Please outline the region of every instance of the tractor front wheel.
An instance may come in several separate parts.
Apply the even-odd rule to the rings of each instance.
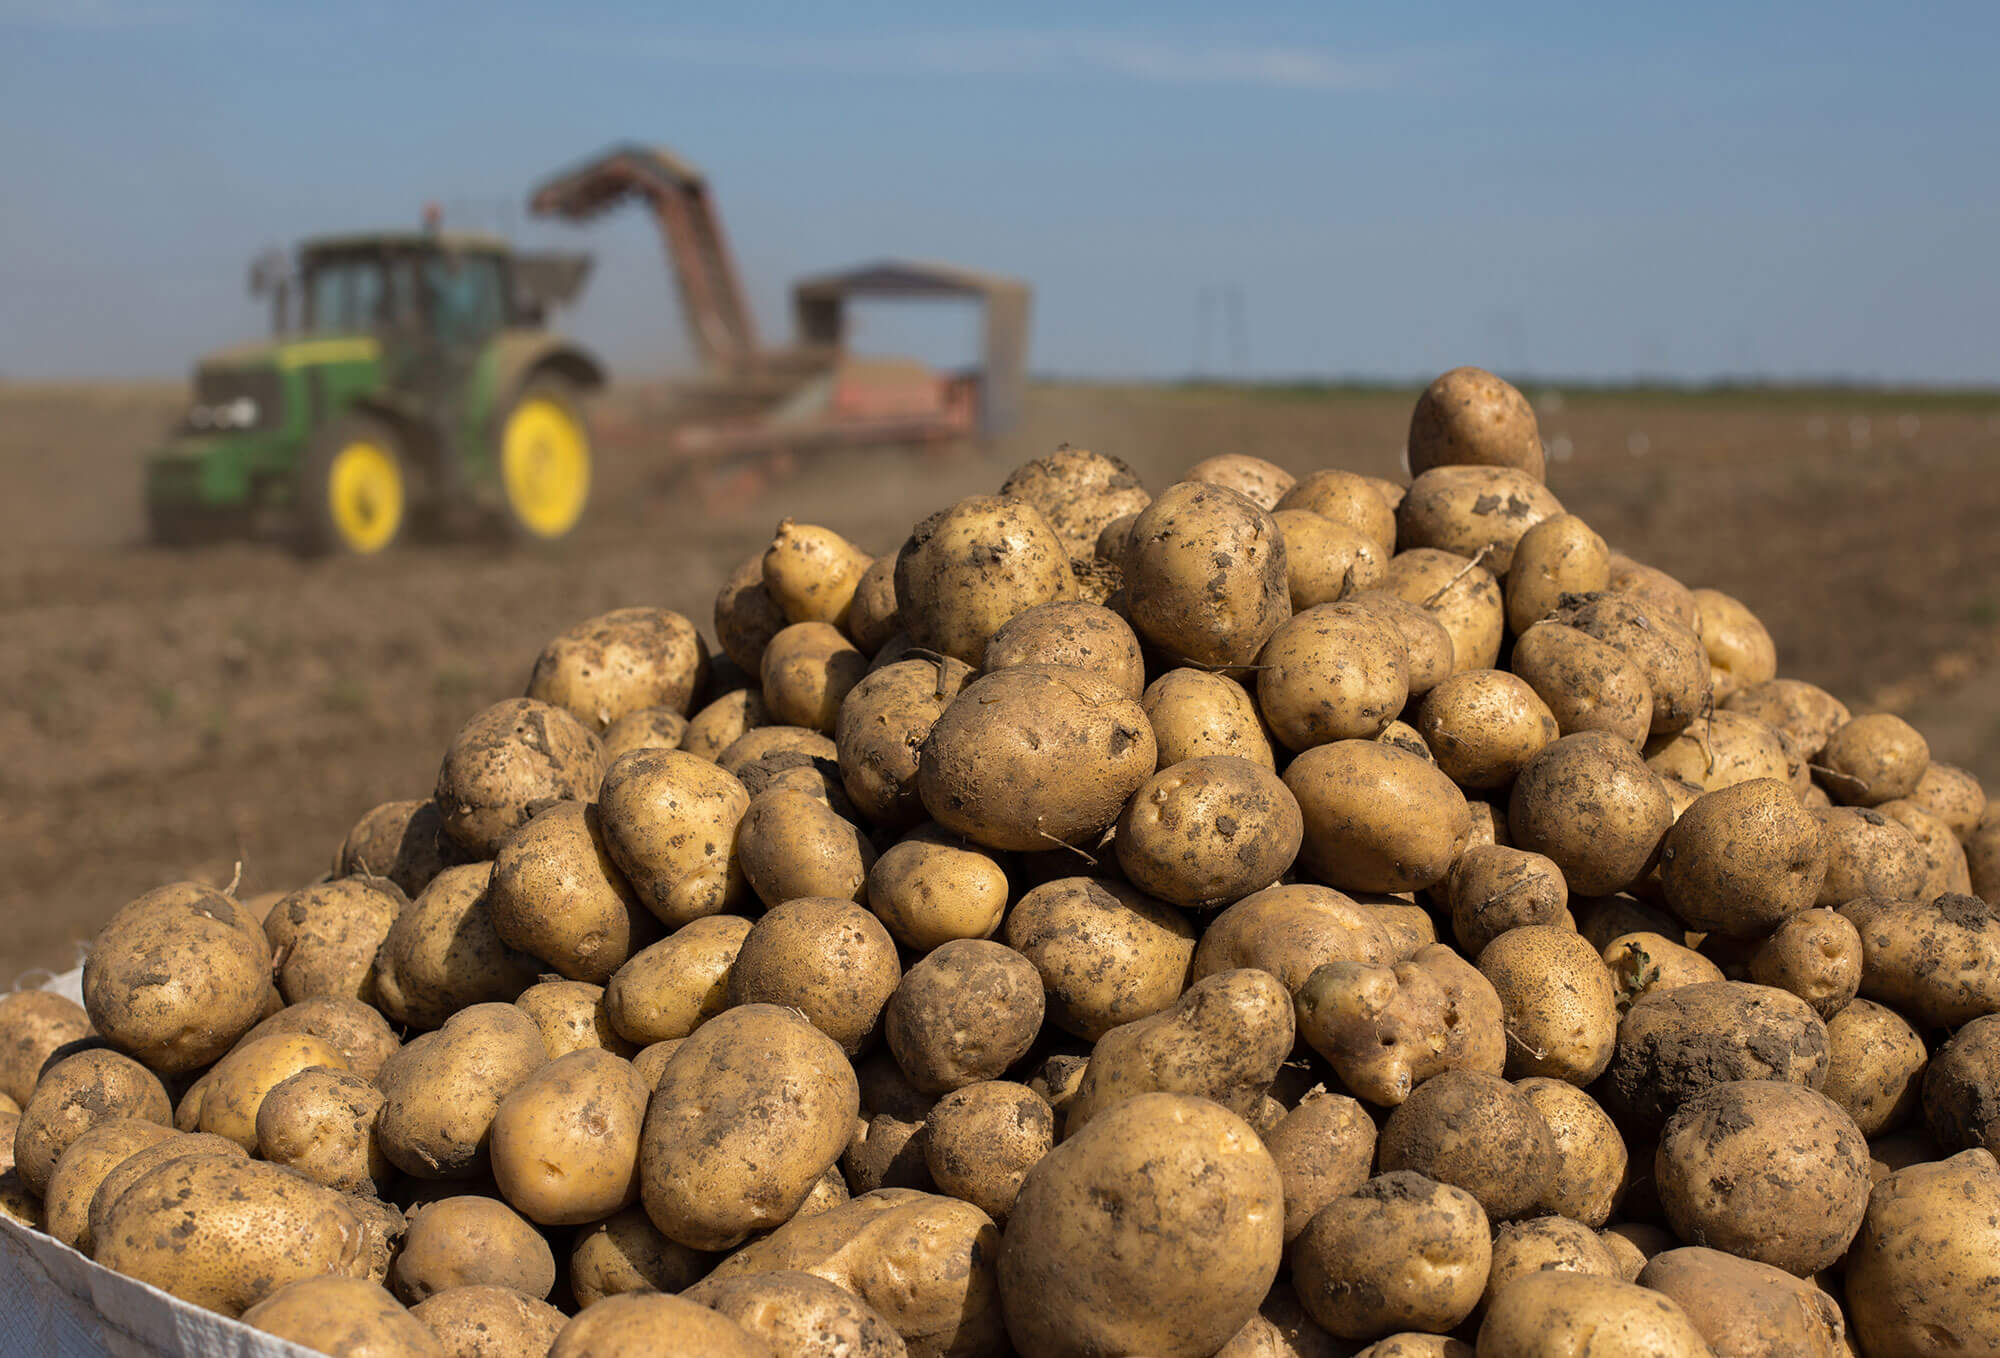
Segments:
[[[315,436],[300,469],[298,496],[300,546],[309,553],[371,555],[387,549],[399,539],[409,515],[409,479],[399,433],[383,420],[357,413],[337,419]]]
[[[592,475],[592,443],[571,384],[549,376],[531,381],[498,421],[498,463],[506,524],[517,537],[549,542],[567,535],[581,518],[589,499]]]

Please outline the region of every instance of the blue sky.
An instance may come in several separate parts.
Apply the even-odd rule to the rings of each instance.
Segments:
[[[0,376],[177,374],[196,353],[260,329],[243,280],[257,250],[320,230],[410,225],[432,199],[459,225],[508,228],[528,243],[593,248],[600,268],[567,326],[637,374],[686,357],[655,237],[636,211],[585,230],[520,221],[525,190],[540,175],[616,139],[665,142],[708,169],[766,332],[782,334],[791,277],[888,253],[943,258],[1027,276],[1038,288],[1033,361],[1040,371],[1117,376],[1221,374],[1418,377],[1467,361],[1524,374],[1821,377],[1952,383],[2000,381],[2000,5],[1326,4],[964,5],[259,4],[222,0],[0,0]],[[969,333],[964,315],[868,316],[869,342],[953,359]]]

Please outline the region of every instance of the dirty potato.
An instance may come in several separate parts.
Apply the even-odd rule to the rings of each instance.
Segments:
[[[491,859],[506,836],[542,808],[559,800],[589,800],[604,775],[602,749],[596,735],[567,711],[530,697],[496,703],[472,717],[457,733],[440,766],[434,795],[448,835],[472,858]]]

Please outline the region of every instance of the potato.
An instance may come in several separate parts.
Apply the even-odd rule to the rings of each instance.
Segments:
[[[1762,1080],[1816,1088],[1826,1079],[1828,1044],[1825,1025],[1804,1001],[1783,991],[1747,983],[1722,980],[1651,993],[1632,1006],[1619,1027],[1616,1050],[1607,1071],[1604,1093],[1614,1110],[1649,1127],[1661,1124],[1683,1103],[1715,1085],[1735,1081]]]
[[[1492,790],[1508,785],[1533,756],[1559,737],[1558,723],[1550,709],[1524,680],[1499,670],[1463,670],[1449,677],[1427,693],[1417,706],[1414,725],[1441,770],[1464,790]]]
[[[1497,1075],[1451,1068],[1420,1084],[1395,1108],[1381,1128],[1376,1158],[1384,1174],[1407,1170],[1472,1193],[1488,1218],[1497,1220],[1527,1214],[1550,1187],[1558,1163],[1552,1131],[1525,1096]]]
[[[1712,1352],[1686,1311],[1660,1293],[1615,1279],[1560,1271],[1542,1271],[1523,1275],[1502,1291],[1488,1308],[1478,1332],[1477,1349],[1482,1358],[1534,1358],[1555,1354],[1647,1355],[1651,1358],[1709,1358]]]
[[[1992,1152],[2000,1143],[2000,1015],[1987,1015],[1964,1024],[1933,1056],[1923,1079],[1922,1101],[1925,1123],[1935,1141],[1947,1154],[1977,1147]]]
[[[1612,979],[1596,950],[1578,934],[1553,926],[1535,925],[1513,929],[1497,937],[1479,954],[1478,969],[1496,991],[1503,1012],[1507,1039],[1506,1072],[1512,1077],[1549,1076],[1583,1086],[1597,1077],[1608,1065],[1620,1034]]]
[[[1130,466],[1120,459],[1063,444],[1053,453],[1016,466],[1000,488],[1000,495],[1024,501],[1036,507],[1060,536],[1072,555],[1088,555],[1103,528],[1117,518],[1142,511],[1151,500]]]
[[[1646,876],[1672,823],[1671,805],[1660,780],[1621,739],[1604,731],[1588,731],[1560,738],[1532,757],[1519,773],[1508,798],[1508,824],[1515,845],[1555,861],[1572,894],[1605,895],[1626,889]]]
[[[640,1206],[634,1205],[576,1231],[568,1261],[567,1276],[579,1307],[589,1307],[608,1297],[638,1291],[681,1292],[704,1276],[717,1260],[715,1255],[678,1244],[661,1234]]]
[[[761,558],[762,588],[788,623],[817,622],[837,626],[846,623],[854,595],[872,558],[833,530],[785,518],[779,522],[773,540]]]
[[[1874,808],[1909,831],[1923,853],[1927,871],[1917,893],[1918,899],[1931,899],[1944,894],[1969,894],[1971,887],[1968,861],[1964,848],[1948,824],[1908,799],[1894,799]]]
[[[322,1277],[300,1279],[280,1287],[241,1315],[244,1324],[300,1346],[353,1358],[442,1358],[446,1351],[432,1331],[372,1280],[347,1277]]]
[[[1055,1117],[1047,1102],[1028,1087],[999,1079],[965,1085],[943,1096],[929,1112],[922,1147],[925,1165],[938,1192],[974,1205],[998,1223],[1005,1223],[1028,1171],[1053,1147],[1055,1136]]]
[[[1563,736],[1601,730],[1636,748],[1644,742],[1652,724],[1652,688],[1643,670],[1620,650],[1576,628],[1557,621],[1541,621],[1529,627],[1519,638],[1509,659],[1513,672],[1530,686],[1548,708]]]
[[[389,878],[406,897],[416,896],[438,872],[461,861],[461,852],[444,831],[443,818],[434,799],[385,802],[369,810],[348,833],[337,854],[333,872],[335,877],[372,876]]]
[[[736,832],[751,799],[740,781],[725,769],[684,751],[640,750],[623,755],[605,775],[598,802],[605,845],[612,860],[643,904],[671,929],[707,915],[718,914],[744,902],[750,895],[735,848]]]
[[[1826,1021],[1829,1046],[1828,1072],[1820,1091],[1851,1117],[1864,1136],[1872,1138],[1900,1127],[1916,1113],[1928,1056],[1925,1043],[1896,1011],[1867,1000],[1855,999]]]
[[[1396,628],[1366,610],[1344,604],[1323,604],[1289,618],[1272,635],[1258,658],[1257,695],[1259,708],[1277,739],[1292,750],[1303,750],[1335,740],[1374,738],[1403,707],[1409,693],[1404,644]]]
[[[233,1159],[249,1158],[239,1145],[224,1138],[205,1133],[173,1133],[126,1155],[106,1171],[87,1198],[87,1224],[79,1250],[93,1255],[112,1208],[124,1191],[156,1167],[169,1161],[195,1156],[222,1156]]]
[[[1572,600],[1557,609],[1553,619],[1575,628],[1617,649],[1635,664],[1647,680],[1653,698],[1649,733],[1664,736],[1684,729],[1711,700],[1712,678],[1701,640],[1692,629],[1664,611],[1636,598],[1614,592]]]
[[[770,716],[764,705],[760,689],[739,689],[724,694],[699,710],[689,722],[679,744],[680,748],[709,762],[716,762],[720,754],[750,730],[769,724]],[[630,749],[613,754],[607,745],[607,768]]]
[[[1195,931],[1177,911],[1121,882],[1076,877],[1049,882],[1024,894],[1004,921],[1001,941],[1028,958],[1043,979],[1048,1022],[1092,1043],[1112,1029],[1166,1009],[1182,992],[1195,945]]]
[[[472,717],[456,735],[441,764],[434,795],[448,835],[472,858],[492,858],[506,836],[543,807],[558,800],[589,800],[604,774],[601,744],[593,732],[561,708],[528,697],[494,704]]]
[[[1829,1019],[1856,997],[1862,970],[1862,947],[1858,933],[1848,919],[1833,911],[1822,908],[1803,911],[1787,918],[1751,952],[1746,977],[1756,983],[1788,991],[1806,1000],[1823,1019]]]
[[[1313,472],[1289,488],[1277,502],[1274,512],[1313,514],[1333,524],[1358,533],[1376,545],[1384,558],[1393,554],[1398,544],[1395,510],[1370,478],[1346,471],[1327,469]]]
[[[1555,863],[1543,855],[1498,844],[1479,844],[1463,852],[1453,864],[1443,886],[1449,912],[1454,936],[1465,955],[1475,957],[1485,945],[1509,929],[1537,923],[1573,930],[1565,881]]]
[[[1103,606],[1074,599],[1036,605],[1017,614],[996,632],[986,648],[982,667],[988,673],[1025,664],[1056,665],[1089,671],[1113,683],[1130,697],[1138,699],[1145,688],[1145,668],[1137,637],[1123,618]]]
[[[1787,786],[1775,779],[1761,778],[1701,795],[1667,830],[1660,851],[1660,882],[1670,908],[1692,929],[1743,938],[1765,935],[1791,917],[1814,906],[1825,878],[1827,855],[1818,821],[1800,805]]]
[[[1815,1090],[1780,1081],[1751,1079],[1715,1084],[1686,1100],[1664,1126],[1655,1162],[1661,1202],[1671,1226],[1684,1241],[1698,1242],[1805,1277],[1840,1259],[1862,1222],[1870,1191],[1867,1142],[1845,1113]]]
[[[380,1012],[358,1000],[342,997],[317,997],[287,1007],[258,1024],[240,1039],[237,1046],[277,1033],[306,1033],[324,1040],[340,1053],[348,1068],[365,1079],[373,1079],[388,1056],[401,1045]]]
[[[44,1197],[59,1158],[82,1135],[100,1123],[131,1118],[171,1126],[171,1107],[159,1078],[132,1059],[105,1049],[86,1049],[67,1056],[54,1054],[22,1110],[13,1137],[13,1171],[37,1198]]]
[[[1316,605],[1336,602],[1351,592],[1378,587],[1384,578],[1390,553],[1378,541],[1361,530],[1306,510],[1284,509],[1272,515],[1286,544],[1288,594],[1295,613]]]
[[[1547,1271],[1609,1278],[1622,1281],[1618,1260],[1590,1227],[1556,1215],[1500,1224],[1492,1246],[1492,1259],[1482,1300],[1489,1308],[1506,1285],[1518,1278],[1533,1273]]]
[[[846,694],[835,727],[840,775],[845,789],[857,808],[876,824],[898,827],[913,825],[924,818],[917,786],[918,752],[933,724],[975,672],[964,663],[949,657],[901,660],[870,672]]]
[[[1931,762],[1926,768],[1909,800],[1943,821],[1961,841],[1967,840],[1977,828],[1988,807],[1988,798],[1977,778],[1966,770],[1949,764]]]
[[[924,807],[937,822],[993,849],[1032,850],[1093,839],[1113,822],[1127,799],[1155,769],[1156,751],[1151,728],[1140,705],[1099,676],[1060,666],[1024,665],[985,676],[966,686],[930,729],[920,751],[917,785]]]
[[[1225,905],[1275,882],[1292,864],[1299,850],[1304,828],[1297,800],[1275,774],[1245,759],[1211,755],[1161,769],[1138,788],[1116,824],[1115,849],[1126,878],[1139,888],[1176,905],[1206,910]]]
[[[387,878],[349,877],[299,889],[281,898],[264,920],[264,931],[273,955],[277,987],[288,1005],[319,995],[346,995],[371,1004],[375,999],[376,955],[408,898]]]
[[[544,1301],[555,1285],[555,1260],[547,1242],[531,1223],[497,1199],[481,1196],[454,1196],[429,1203],[412,1211],[401,1249],[389,1269],[388,1286],[404,1303],[413,1305],[450,1288],[479,1285],[504,1287]]]
[[[897,554],[894,586],[904,625],[915,644],[978,667],[982,662],[987,644],[1006,622],[1029,606],[1076,597],[1065,541],[1038,509],[1023,500],[974,495],[920,522]]]
[[[209,1064],[274,1007],[270,954],[262,932],[235,901],[198,883],[183,882],[154,889],[121,908],[101,929],[83,966],[82,995],[91,1024],[112,1046],[163,1074],[180,1074]]]
[[[1601,956],[1613,978],[1621,1012],[1652,992],[1726,979],[1723,971],[1709,958],[1657,932],[1637,931],[1616,937],[1601,949]],[[1677,928],[1676,937],[1684,936]]]
[[[271,1086],[256,1109],[253,1149],[265,1160],[288,1167],[329,1188],[352,1194],[380,1193],[396,1174],[377,1140],[376,1129],[385,1098],[381,1090],[358,1074],[329,1065],[307,1067]]]
[[[1516,1087],[1548,1125],[1555,1145],[1556,1171],[1535,1206],[1594,1228],[1604,1226],[1624,1195],[1629,1153],[1609,1115],[1591,1096],[1569,1082],[1545,1077],[1534,1077],[1517,1082]]]
[[[1271,462],[1248,454],[1232,453],[1208,457],[1189,467],[1180,479],[1207,483],[1233,490],[1267,510],[1274,510],[1281,499],[1297,482],[1291,473]]]
[[[196,1130],[228,1138],[253,1154],[258,1148],[257,1117],[264,1098],[273,1088],[301,1071],[316,1067],[345,1070],[345,1062],[336,1049],[321,1039],[304,1034],[284,1034],[265,1037],[236,1048],[213,1067],[201,1106]]]
[[[1543,478],[1544,455],[1533,409],[1517,388],[1483,369],[1467,366],[1450,370],[1433,381],[1417,399],[1407,439],[1408,462],[1414,476],[1445,464],[1516,468],[1538,482]]]
[[[130,1156],[152,1144],[176,1137],[172,1128],[144,1118],[117,1117],[95,1123],[69,1144],[53,1164],[43,1195],[45,1229],[51,1237],[88,1255],[93,1243],[89,1228],[89,1206],[105,1175]]]
[[[1413,727],[1397,719],[1389,723],[1374,739],[1380,743],[1398,748],[1415,755],[1434,765],[1436,760],[1420,733]]]
[[[857,828],[811,794],[787,788],[775,788],[752,798],[737,829],[736,852],[747,882],[768,907],[803,897],[825,897],[857,901],[865,899],[865,885],[874,861],[873,848]]]
[[[903,977],[893,941],[878,919],[850,901],[817,897],[791,899],[765,913],[744,938],[727,979],[729,1005],[782,1005],[798,1012],[852,1056],[870,1042],[878,1029],[882,1011]]]
[[[1495,577],[1506,577],[1511,566],[1516,544],[1527,530],[1549,517],[1564,513],[1560,504],[1536,476],[1511,467],[1442,465],[1417,473],[1397,511],[1397,543],[1404,551],[1435,548],[1480,561]]]
[[[1233,491],[1199,482],[1181,482],[1167,488],[1137,520],[1124,558],[1130,622],[1142,639],[1181,662],[1211,667],[1247,666],[1291,612],[1285,544],[1271,514]]]
[[[840,1047],[797,1011],[763,1003],[747,1003],[718,1015],[688,1037],[666,1066],[653,1093],[643,1125],[640,1157],[641,1191],[648,1215],[667,1238],[694,1249],[721,1250],[788,1220],[847,1144],[859,1106],[859,1087]]]
[[[845,629],[860,651],[872,655],[893,635],[903,627],[894,582],[895,557],[885,556],[876,559],[862,572],[851,600]]]
[[[47,990],[23,989],[0,995],[0,1092],[24,1109],[46,1062],[59,1048],[82,1040],[91,1034],[89,1017],[80,1004]]]
[[[1796,793],[1810,785],[1804,769],[1775,728],[1739,713],[1719,712],[1710,717],[1696,717],[1680,733],[1652,738],[1642,749],[1648,765],[1664,777],[1676,778],[1697,790],[1713,791],[1763,777],[1789,784]]]
[[[2000,1316],[1986,1299],[1992,1260],[2000,1248],[2000,1167],[1989,1152],[1975,1148],[1934,1163],[1917,1164],[1895,1172],[1874,1188],[1847,1263],[1844,1294],[1854,1339],[1864,1353],[1967,1354],[2000,1350]]]
[[[1863,950],[1860,995],[1892,1006],[1915,1023],[1928,1027],[1952,1027],[2000,1010],[2000,909],[1968,895],[1946,895],[1929,902],[1864,897],[1847,903],[1839,910],[1860,932]]]
[[[1471,1345],[1448,1336],[1415,1332],[1404,1332],[1399,1334],[1388,1336],[1359,1351],[1354,1358],[1473,1358],[1474,1351]]]
[[[1613,551],[1610,558],[1611,576],[1609,591],[1661,613],[1698,635],[1700,630],[1700,610],[1692,591],[1669,573],[1638,561],[1621,552]]]
[[[1497,579],[1483,565],[1453,553],[1431,548],[1415,548],[1399,554],[1390,562],[1383,584],[1387,592],[1427,611],[1440,623],[1452,642],[1453,671],[1492,668],[1497,661],[1505,629],[1504,603]]]
[[[1901,718],[1884,712],[1855,718],[1834,729],[1819,757],[1819,778],[1835,803],[1873,807],[1892,800],[1907,797],[1915,791],[1930,761],[1928,745],[1923,736]]]
[[[1361,1104],[1353,1098],[1327,1092],[1324,1086],[1315,1086],[1262,1137],[1280,1171],[1285,1206],[1284,1233],[1288,1246],[1304,1229],[1309,1220],[1326,1204],[1356,1192],[1368,1180],[1375,1156],[1377,1129]]]
[[[1698,614],[1698,629],[1714,675],[1714,695],[1717,703],[1723,703],[1737,693],[1769,683],[1776,677],[1776,646],[1766,628],[1744,604],[1732,597],[1710,588],[1692,591]]]
[[[1604,591],[1610,580],[1609,551],[1603,540],[1582,520],[1567,513],[1554,513],[1532,524],[1518,538],[1503,581],[1508,628],[1518,636],[1554,611],[1565,594],[1585,594]]]
[[[1491,985],[1474,967],[1446,946],[1433,945],[1419,949],[1413,958],[1390,966],[1350,961],[1332,961],[1314,969],[1296,995],[1298,1035],[1329,1061],[1347,1089],[1379,1106],[1392,1107],[1404,1101],[1422,1081],[1450,1069],[1465,1069],[1498,1076],[1504,1067],[1505,1051],[1500,1003]]]
[[[493,865],[480,863],[445,869],[396,918],[378,952],[376,986],[380,1010],[394,1021],[421,1029],[436,1028],[457,1011],[474,1004],[510,1002],[536,978],[535,959],[507,948],[494,929],[488,898]]]
[[[606,767],[622,754],[634,749],[653,748],[681,749],[688,729],[688,717],[667,707],[644,707],[631,710],[613,720],[600,736]]]
[[[1380,907],[1362,905],[1342,893],[1318,885],[1279,885],[1251,895],[1216,916],[1203,931],[1190,974],[1194,980],[1235,968],[1250,967],[1274,974],[1295,996],[1318,966],[1337,960],[1386,965],[1405,959],[1417,946],[1405,948],[1391,927],[1391,917]]]
[[[866,658],[834,625],[824,622],[799,622],[782,629],[767,645],[761,656],[762,691],[765,708],[776,722],[832,734],[842,699],[859,682],[867,668]]]
[[[568,1318],[557,1308],[510,1288],[487,1285],[470,1285],[437,1292],[411,1308],[409,1313],[424,1324],[438,1340],[447,1358],[543,1358]]]
[[[1025,956],[999,943],[979,940],[953,940],[935,949],[905,973],[883,1012],[883,1027],[890,1051],[914,1087],[928,1094],[942,1094],[969,1084],[996,1079],[1027,1053],[1041,1027],[1045,1004],[1040,976]]]
[[[1487,1219],[1473,1194],[1411,1172],[1391,1171],[1369,1180],[1353,1194],[1332,1200],[1312,1217],[1292,1246],[1292,1281],[1306,1310],[1325,1329],[1346,1339],[1368,1339],[1410,1329],[1437,1332],[1453,1329],[1471,1315],[1479,1301],[1492,1259]]]
[[[727,657],[744,670],[756,674],[764,645],[790,621],[764,585],[762,552],[741,563],[726,579],[715,601],[712,619],[719,644]]]
[[[566,629],[547,644],[535,661],[525,697],[561,708],[600,736],[619,718],[638,709],[663,707],[683,716],[706,681],[709,664],[706,645],[690,621],[678,613],[652,606],[615,609]]]
[[[725,1317],[683,1297],[636,1292],[614,1297],[568,1320],[548,1351],[550,1358],[750,1358],[772,1358],[771,1346]]]
[[[1831,807],[1813,813],[1820,822],[1828,867],[1815,905],[1838,908],[1857,898],[1868,897],[1897,900],[1916,898],[1930,869],[1922,848],[1904,826],[1871,808]]]
[[[858,1117],[847,1148],[843,1152],[839,1167],[851,1195],[863,1195],[885,1187],[931,1192],[934,1188],[925,1160],[926,1125],[920,1122],[909,1122],[888,1114]]]
[[[508,1203],[530,1220],[542,1225],[580,1225],[603,1218],[637,1201],[640,1133],[650,1091],[627,1060],[600,1050],[582,1049],[559,1056],[532,1074],[502,1099],[491,1126],[491,1154],[494,1179]]]
[[[1247,968],[1209,976],[1194,984],[1170,1008],[1105,1033],[1097,1042],[1079,1086],[1065,1113],[1064,1132],[1066,1139],[1128,1099],[1153,1091],[1200,1095],[1240,1115],[1255,1109],[1294,1045],[1294,1018],[1290,994],[1274,975]]]
[[[1391,626],[1402,640],[1408,693],[1414,699],[1429,691],[1453,672],[1455,655],[1452,636],[1434,613],[1417,604],[1381,588],[1352,593],[1340,601],[1350,610],[1366,613]]]
[[[711,916],[693,921],[632,957],[607,981],[604,998],[605,1012],[614,1031],[626,1041],[643,1045],[685,1036],[727,1007],[727,977],[752,922],[737,916]]]
[[[737,1322],[746,1332],[770,1343],[772,1352],[812,1358],[900,1358],[908,1352],[903,1340],[887,1319],[849,1291],[810,1273],[782,1271],[703,1281],[684,1294],[688,1300],[696,1301]]]
[[[1773,679],[1746,685],[1727,695],[1716,695],[1727,710],[1756,718],[1791,737],[1806,758],[1818,760],[1833,732],[1852,718],[1846,706],[1819,687],[1794,679]]]
[[[1009,885],[1005,870],[996,859],[945,828],[929,823],[917,828],[882,853],[868,873],[865,893],[869,907],[901,945],[924,953],[952,939],[988,937],[998,929],[1008,899]]]
[[[160,1162],[118,1195],[95,1234],[97,1263],[225,1316],[235,1317],[287,1283],[327,1275],[356,1278],[379,1277],[388,1255],[388,1215],[275,1166],[223,1155],[196,1155]]]
[[[493,1119],[503,1098],[549,1060],[541,1032],[528,1014],[510,1004],[475,1004],[455,1014],[434,1033],[420,1037],[385,1061],[376,1080],[385,1097],[376,1130],[383,1152],[399,1170],[422,1179],[463,1179],[475,1177],[489,1167],[488,1142]]]
[[[1241,757],[1266,769],[1276,769],[1271,747],[1255,703],[1244,687],[1226,676],[1188,668],[1169,669],[1145,689],[1141,702],[1155,736],[1158,768],[1165,768],[1189,759],[1213,755]]]
[[[1269,1289],[1282,1260],[1284,1207],[1278,1167],[1249,1126],[1217,1105],[1189,1095],[1153,1092],[1117,1104],[1045,1156],[1027,1176],[1001,1244],[998,1280],[1009,1334],[1017,1350],[1039,1354],[1145,1353],[1166,1358],[1212,1354],[1247,1321]]]
[[[1463,794],[1442,772],[1407,752],[1363,740],[1340,740],[1304,751],[1287,769],[1283,780],[1299,802],[1305,823],[1300,862],[1317,879],[1338,889],[1386,892],[1410,891],[1433,886],[1444,878],[1471,823]]]
[[[507,838],[495,859],[486,904],[495,934],[510,948],[538,959],[567,979],[601,984],[633,954],[659,935],[658,923],[640,903],[608,852],[600,810],[589,803],[564,801],[545,809]]]

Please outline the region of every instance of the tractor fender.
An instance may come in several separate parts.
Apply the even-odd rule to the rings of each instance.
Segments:
[[[594,390],[603,386],[608,376],[602,363],[582,347],[561,336],[543,331],[505,333],[492,343],[490,396],[496,407],[505,403],[535,376],[546,373],[562,377],[581,390]]]

